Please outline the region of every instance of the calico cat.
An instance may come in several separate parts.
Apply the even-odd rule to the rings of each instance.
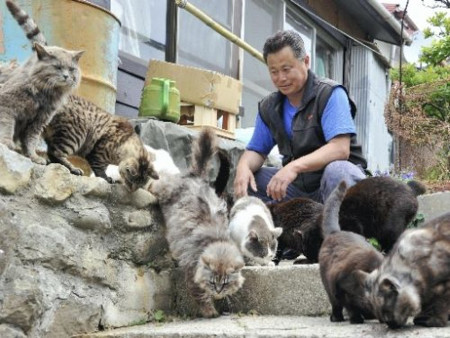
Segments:
[[[373,271],[367,278],[366,284],[367,294],[374,308],[376,316],[381,322],[385,322],[391,328],[396,328],[405,325],[410,316],[414,316],[414,324],[431,327],[442,327],[447,325],[448,317],[450,310],[450,213],[447,213],[430,221],[420,228],[406,230],[401,236],[378,270]]]
[[[34,54],[21,66],[12,64],[10,72],[3,70],[1,78],[4,82],[0,89],[0,142],[15,150],[16,148],[15,142],[18,141],[23,154],[28,157],[34,162],[40,164],[46,164],[46,160],[36,153],[36,146],[39,141],[43,128],[47,125],[58,108],[62,106],[69,95],[80,83],[81,74],[78,62],[84,51],[71,51],[55,46],[46,46],[40,43],[42,35],[34,32],[36,26],[32,24],[25,27],[32,30],[36,40],[33,44]],[[24,17],[22,12],[14,11],[23,27],[27,24],[22,21]],[[8,1],[8,8],[15,5]]]
[[[230,214],[230,218],[229,229],[231,237],[241,250],[247,265],[267,265],[271,266],[276,265],[272,262],[276,253],[278,244],[277,239],[282,234],[282,227],[275,228],[273,222],[272,217],[268,208],[260,199],[250,196],[245,196],[238,199],[232,208]]]
[[[171,156],[166,150],[162,149],[155,149],[147,145],[143,145],[148,152],[151,158],[155,158],[152,163],[155,171],[158,176],[162,173],[163,174],[176,174],[181,173],[179,169],[175,164]],[[119,171],[119,166],[109,164],[106,170],[106,175],[111,178],[115,181],[122,181],[121,175]]]
[[[244,281],[241,271],[244,265],[244,260],[239,249],[229,236],[228,225],[227,207],[225,201],[218,196],[207,180],[211,161],[217,151],[215,133],[210,129],[203,129],[193,145],[191,166],[186,174],[162,174],[159,180],[151,182],[149,191],[157,197],[164,217],[167,230],[166,235],[172,255],[184,272],[188,289],[199,306],[200,314],[204,317],[215,317],[219,315],[213,304],[213,299],[220,299],[235,293],[242,285]]]
[[[342,203],[340,211],[339,222],[343,230],[350,231],[361,234],[367,238],[376,238],[384,252],[389,252],[398,238],[408,225],[415,217],[418,207],[417,195],[421,194],[425,192],[424,186],[420,182],[414,181],[409,181],[406,185],[403,183],[389,177],[368,177],[349,188]]]
[[[324,239],[319,252],[319,262],[321,279],[332,306],[332,313],[329,319],[333,322],[344,321],[343,308],[347,310],[349,317],[350,323],[363,323],[365,319],[375,319],[371,304],[365,296],[365,277],[358,271],[361,270],[368,273],[379,267],[383,259],[383,255],[379,252],[360,235],[352,232],[342,231],[339,226],[339,209],[346,191],[346,184],[343,180],[333,191],[325,202],[323,213],[322,227]]]
[[[112,115],[85,99],[75,95],[70,95],[66,103],[60,106],[50,124],[46,127],[43,135],[48,147],[48,156],[51,162],[59,163],[65,166],[75,175],[82,175],[83,171],[68,161],[67,157],[71,155],[77,155],[86,159],[89,163],[95,175],[103,178],[112,184],[114,180],[106,175],[105,170],[109,164],[117,164],[121,169],[120,174],[125,185],[132,191],[146,184],[149,178],[157,179],[158,175],[155,171],[152,164],[153,157],[146,151],[142,142],[127,119]],[[10,12],[25,32],[29,40],[35,44],[46,45],[46,40],[36,24],[25,12],[12,1],[7,0],[6,4]],[[1,74],[2,78],[6,77],[9,71],[2,69]],[[12,74],[16,73],[15,69]]]
[[[278,240],[278,248],[275,260],[277,264],[281,259],[282,253],[284,249],[292,249],[296,254],[296,256],[303,254],[307,259],[297,259],[293,264],[314,263],[318,262],[318,254],[322,240],[321,225],[323,205],[308,198],[295,198],[288,201],[267,205],[272,215],[275,227],[281,227],[283,231]]]

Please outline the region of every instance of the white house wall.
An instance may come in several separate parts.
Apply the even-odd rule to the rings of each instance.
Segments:
[[[389,82],[387,76],[387,71],[382,63],[378,61],[373,52],[364,47],[357,46],[352,48],[351,60],[350,93],[358,108],[356,119],[356,124],[359,142],[362,144],[364,154],[368,162],[369,169],[373,171],[378,170],[385,170],[389,168],[391,163],[391,156],[392,138],[387,130],[384,117],[384,110],[385,104],[388,98],[388,89]]]

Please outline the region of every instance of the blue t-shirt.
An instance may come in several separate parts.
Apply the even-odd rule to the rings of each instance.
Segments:
[[[339,135],[346,134],[356,134],[356,128],[351,114],[351,110],[347,95],[345,91],[342,87],[336,87],[333,91],[330,97],[322,115],[321,123],[325,138],[327,142]],[[268,155],[276,143],[268,127],[258,113],[256,120],[254,133],[246,148],[247,150],[251,150],[260,153],[264,155]],[[298,109],[291,105],[286,96],[283,105],[283,117],[284,127],[290,139],[292,139],[292,121]]]

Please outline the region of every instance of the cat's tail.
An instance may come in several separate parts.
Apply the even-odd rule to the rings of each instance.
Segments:
[[[208,179],[208,175],[211,163],[211,160],[217,151],[217,138],[214,132],[211,128],[204,128],[200,133],[198,138],[193,142],[192,149],[192,160],[190,168],[190,175],[200,177],[204,179]]]
[[[343,179],[339,184],[331,193],[328,198],[325,202],[323,211],[322,226],[323,234],[325,238],[329,235],[340,231],[339,220],[339,212],[342,201],[344,198],[347,188],[347,184]]]
[[[218,174],[215,181],[214,185],[215,191],[218,196],[222,196],[225,191],[228,181],[229,180],[231,163],[228,153],[224,150],[223,149],[219,149],[218,151],[218,155],[220,163],[219,168]]]
[[[32,18],[13,1],[11,0],[7,0],[6,3],[8,9],[14,18],[18,23],[25,33],[27,38],[33,43],[36,42],[42,45],[47,45],[47,41],[37,25]]]
[[[426,193],[427,189],[425,185],[419,181],[411,180],[407,182],[407,184],[414,194],[416,196],[418,196]]]

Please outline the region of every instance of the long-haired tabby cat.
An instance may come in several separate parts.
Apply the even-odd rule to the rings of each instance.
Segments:
[[[167,230],[166,235],[172,255],[184,272],[188,289],[199,306],[200,314],[205,317],[214,317],[218,315],[213,303],[213,299],[221,299],[236,292],[242,286],[244,279],[241,274],[241,270],[244,265],[244,260],[239,249],[229,235],[228,228],[227,206],[224,200],[218,197],[216,193],[207,180],[211,161],[217,150],[215,133],[210,129],[204,129],[193,143],[192,160],[189,172],[185,174],[161,175],[160,179],[151,183],[149,189],[158,199],[164,217]]]
[[[319,252],[319,262],[321,279],[332,306],[332,313],[330,317],[331,322],[343,321],[343,307],[348,312],[350,323],[363,323],[365,319],[371,319],[375,318],[370,302],[365,296],[365,275],[359,273],[359,269],[368,273],[379,267],[383,259],[383,255],[379,252],[360,235],[349,231],[341,231],[339,224],[339,209],[346,191],[346,184],[343,180],[333,191],[325,202],[323,213],[322,226],[324,239]]]
[[[268,265],[273,266],[278,243],[277,238],[282,234],[282,228],[279,227],[275,228],[270,211],[264,203],[258,198],[251,196],[245,196],[238,199],[235,203],[230,212],[230,218],[229,229],[231,237],[239,247],[244,256],[247,265]]]
[[[135,132],[133,127],[126,118],[112,115],[85,99],[75,95],[70,95],[66,103],[60,106],[54,117],[45,129],[43,135],[48,147],[48,155],[51,162],[59,163],[65,166],[75,175],[82,175],[83,171],[68,161],[67,157],[71,155],[77,155],[86,159],[89,163],[95,175],[103,178],[112,183],[112,179],[107,176],[105,172],[108,164],[116,164],[121,168],[120,173],[126,186],[132,191],[146,184],[149,178],[159,178],[152,165],[153,158],[145,149],[141,140]],[[45,38],[32,18],[12,1],[7,0],[6,3],[9,10],[25,32],[29,40],[35,43],[46,44]],[[9,72],[2,69],[0,77],[5,78]],[[9,87],[9,82],[3,86]],[[11,74],[17,74],[16,70]]]
[[[36,153],[36,146],[39,141],[43,128],[47,125],[59,107],[63,105],[69,94],[79,85],[81,75],[78,62],[84,51],[71,51],[55,46],[46,46],[38,42],[34,42],[33,47],[34,51],[31,57],[21,66],[13,65],[10,72],[2,72],[2,79],[5,81],[0,88],[0,141],[12,149],[16,149],[15,141],[18,141],[23,154],[27,156],[33,161],[39,164],[46,164],[46,160]],[[41,41],[41,35],[37,35],[37,41]],[[7,2],[9,8],[11,3]],[[27,27],[33,29],[32,25]]]
[[[420,228],[406,230],[401,236],[378,270],[373,271],[368,277],[366,282],[367,292],[375,311],[377,318],[382,322],[387,323],[389,327],[396,328],[405,325],[409,317],[414,316],[414,324],[423,326],[436,327],[446,326],[449,319],[450,309],[450,212],[428,222]]]

